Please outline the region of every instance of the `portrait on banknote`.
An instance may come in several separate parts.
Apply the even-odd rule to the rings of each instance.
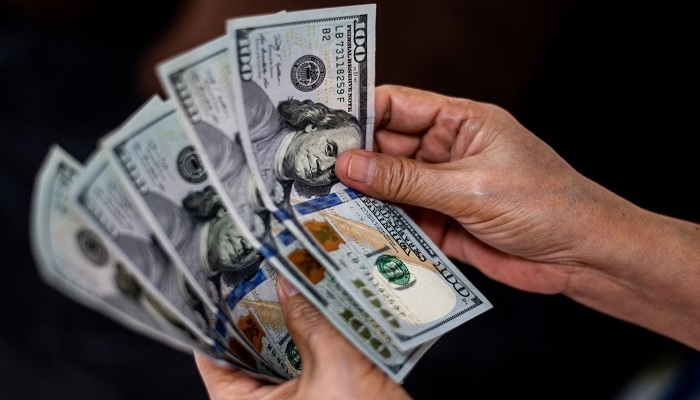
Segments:
[[[220,181],[244,224],[254,236],[261,237],[268,230],[269,218],[269,213],[260,200],[259,193],[248,166],[239,137],[237,133],[232,137],[228,136],[218,129],[208,124],[202,122],[196,125],[198,138],[201,142],[202,154],[211,164],[213,173]]]
[[[156,107],[142,109],[141,117],[146,123],[133,129],[119,129],[103,140],[103,144],[135,205],[179,270],[186,275],[205,306],[212,328],[224,338],[234,335],[283,376],[292,376],[298,372],[289,362],[276,356],[283,353],[284,347],[291,339],[285,325],[275,288],[276,269],[269,265],[257,247],[250,240],[247,221],[242,218],[236,207],[228,207],[225,201],[226,192],[218,184],[219,180],[216,169],[211,167],[208,154],[200,152],[201,146],[184,124],[184,119],[177,113],[175,102],[169,99]],[[235,153],[235,142],[211,129],[207,129],[218,142],[207,141],[217,161],[228,165],[242,160]],[[235,179],[238,174],[228,174],[228,180]],[[240,172],[241,168],[233,168],[232,172]]]
[[[196,326],[195,328],[163,302],[175,297],[182,299],[185,305],[195,311],[194,315],[201,315],[202,325],[207,323],[208,314],[201,300],[188,283],[180,271],[173,268],[153,268],[148,274],[147,281],[156,288],[157,292],[143,284],[143,277],[139,278],[125,263],[117,260],[106,266],[98,264],[96,254],[109,254],[110,250],[94,232],[83,229],[75,234],[75,239],[84,256],[95,269],[103,269],[107,267],[109,275],[108,282],[102,282],[100,286],[107,286],[112,289],[101,295],[101,299],[124,314],[172,338],[177,344],[184,342],[190,347],[247,369],[259,364],[250,353],[231,337],[217,345],[213,342],[220,339],[210,333],[214,327]],[[142,257],[146,254],[160,252],[147,250],[148,245],[131,240],[129,244],[121,243],[121,250],[137,250],[141,255],[129,260],[138,264],[153,261]],[[165,288],[179,291],[175,293],[165,293],[161,291]],[[165,284],[174,281],[178,285]],[[119,245],[116,241],[109,246]]]
[[[322,103],[309,100],[298,100],[291,98],[274,104],[261,88],[253,81],[241,82],[246,107],[245,112],[248,128],[248,136],[258,161],[259,170],[267,189],[277,204],[288,204],[289,195],[293,186],[296,191],[309,197],[327,194],[333,184],[339,182],[334,172],[335,163],[339,154],[350,148],[364,147],[364,133],[356,117],[344,110],[331,108]]]
[[[329,193],[338,180],[334,173],[334,165],[339,154],[350,148],[370,148],[372,144],[374,71],[374,6],[368,5],[301,12],[288,12],[265,18],[248,18],[228,21],[227,28],[231,66],[231,81],[243,144],[265,206],[272,211],[283,208],[289,216],[293,215],[288,201],[292,189],[308,199]]]
[[[144,194],[143,198],[159,222],[161,227],[188,265],[202,265],[201,271],[214,286],[217,293],[221,293],[220,280],[225,279],[230,285],[234,285],[251,277],[257,270],[262,258],[244,237],[237,226],[231,219],[219,196],[210,185],[187,194],[178,204],[154,192]]]
[[[173,313],[177,313],[184,323],[189,323],[191,328],[200,332],[203,338],[210,327],[210,320],[201,305],[201,301],[193,296],[184,278],[149,227],[145,223],[127,193],[124,186],[119,180],[115,170],[109,163],[108,157],[102,152],[98,152],[89,162],[71,194],[75,202],[76,211],[92,226],[99,229],[99,234],[105,242],[112,243],[113,250],[118,252],[121,261],[138,280],[141,285],[147,285],[152,293],[158,293],[159,301],[168,303]]]
[[[273,381],[300,376],[302,360],[288,330],[275,289],[279,272],[301,291],[355,346],[396,382],[401,382],[422,355],[445,332],[490,308],[490,304],[401,210],[344,186],[333,173],[338,156],[349,148],[372,148],[374,113],[375,5],[363,5],[245,17],[227,21],[227,34],[159,64],[157,71],[168,98],[155,95],[116,130],[101,138],[96,152],[67,200],[91,229],[76,230],[74,236],[59,233],[49,241],[71,242],[69,258],[81,267],[74,270],[52,262],[52,254],[44,252],[44,274],[57,282],[63,272],[66,291],[115,311],[111,315],[125,317],[183,347],[198,349]],[[58,206],[53,211],[63,230],[71,225]],[[91,282],[101,285],[93,297]]]
[[[227,43],[224,36],[203,44],[189,51],[162,62],[158,67],[158,75],[166,91],[181,112],[188,137],[201,156],[201,161],[206,167],[213,181],[220,182],[226,197],[223,202],[235,210],[243,224],[255,238],[261,238],[267,230],[268,220],[267,211],[262,203],[240,140],[238,119],[235,114],[232,90],[230,83],[230,73]]]
[[[200,296],[206,301],[211,313],[215,314],[227,295],[221,284],[223,278],[231,287],[248,279],[256,273],[262,258],[244,237],[216,191],[209,183],[211,175],[202,165],[200,156],[185,133],[172,101],[166,101],[156,107],[147,107],[139,114],[147,123],[142,127],[118,130],[104,140],[104,145],[134,202],[150,225],[160,242],[164,244],[181,271],[189,276]]]
[[[211,183],[218,188],[226,205],[235,210],[252,236],[251,240],[267,255],[260,269],[286,272],[321,309],[361,349],[396,380],[406,375],[413,364],[429,346],[422,346],[409,352],[400,352],[380,329],[373,329],[377,325],[328,275],[324,274],[320,265],[291,234],[275,224],[276,218],[263,204],[253,172],[257,166],[255,159],[246,157],[241,139],[238,121],[233,114],[234,101],[230,83],[229,50],[223,38],[218,38],[164,62],[158,68],[160,79],[172,99],[176,99],[179,109],[185,117],[189,136],[201,155],[201,162],[209,172]],[[300,369],[298,353],[291,340],[282,348],[291,368]],[[262,103],[277,112],[276,105],[272,100]],[[258,302],[277,308],[274,302],[264,302]],[[281,127],[281,123],[271,128],[276,131]],[[313,134],[313,125],[306,130]],[[266,324],[276,324],[271,320],[266,320]],[[357,124],[350,117],[350,125]],[[328,149],[327,154],[332,154],[332,149]],[[277,103],[290,103],[282,100]]]

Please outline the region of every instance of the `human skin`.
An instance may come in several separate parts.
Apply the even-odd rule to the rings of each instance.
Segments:
[[[675,339],[696,350],[700,349],[700,296],[696,295],[700,279],[700,225],[662,215],[638,207],[578,173],[552,149],[514,119],[508,112],[494,105],[459,99],[404,87],[384,86],[376,88],[375,153],[353,148],[339,155],[334,171],[343,183],[372,197],[403,204],[412,217],[448,256],[480,269],[491,278],[525,291],[546,294],[562,294],[594,309]],[[329,399],[407,399],[407,393],[353,348],[302,296],[278,289],[287,324],[304,363],[302,376],[279,385],[266,385],[239,371],[231,372],[198,356],[198,368],[213,399],[280,399],[284,398]]]
[[[525,291],[546,294],[563,294],[591,308],[667,336],[695,349],[700,349],[700,225],[642,209],[577,172],[550,147],[525,128],[506,111],[496,106],[403,87],[385,86],[376,89],[376,108],[375,153],[354,149],[341,154],[336,165],[336,174],[343,183],[372,197],[403,204],[422,228],[448,256],[476,267],[493,279]]]
[[[410,398],[403,388],[394,382],[344,338],[309,301],[304,298],[289,282],[279,276],[277,288],[280,304],[285,316],[285,322],[301,356],[303,372],[299,378],[289,380],[277,385],[263,382],[252,377],[243,371],[223,366],[200,354],[195,354],[196,363],[211,400],[237,400],[310,399],[339,400],[394,399],[398,400]]]

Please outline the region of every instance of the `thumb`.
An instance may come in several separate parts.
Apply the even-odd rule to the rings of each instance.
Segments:
[[[317,308],[302,295],[298,291],[289,281],[278,274],[277,279],[277,292],[285,319],[285,323],[301,358],[303,371],[307,374],[314,374],[319,364],[324,364],[328,365],[330,360],[324,360],[324,356],[336,354],[339,348],[345,348],[349,345]]]
[[[425,163],[412,159],[371,152],[360,149],[351,149],[342,153],[336,162],[335,171],[338,178],[346,185],[371,197],[391,202],[413,205],[445,212],[449,205],[444,196],[446,189],[452,186],[447,181],[447,174],[434,164]]]

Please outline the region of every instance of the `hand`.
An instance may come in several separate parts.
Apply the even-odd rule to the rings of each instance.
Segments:
[[[278,277],[278,293],[287,326],[302,359],[302,375],[298,378],[275,385],[265,383],[254,378],[242,371],[229,368],[218,364],[203,355],[195,354],[197,365],[211,399],[216,400],[259,399],[325,399],[409,399],[408,394],[341,336],[316,308],[301,295],[296,290],[288,281]]]
[[[590,307],[670,336],[700,349],[700,297],[696,295],[700,282],[700,226],[642,210],[578,173],[547,145],[519,123],[506,111],[496,106],[403,87],[385,86],[375,89],[375,147],[379,154],[354,148],[341,154],[336,164],[336,174],[344,184],[375,198],[408,205],[407,211],[447,255],[474,266],[492,278],[520,289],[540,293],[562,293]]]
[[[447,255],[477,266],[493,278],[525,290],[543,293],[559,293],[564,291],[573,268],[586,262],[580,247],[590,239],[587,231],[580,229],[579,216],[590,212],[583,209],[588,203],[579,202],[580,198],[603,197],[603,190],[577,173],[549,147],[529,132],[504,110],[493,105],[451,98],[401,87],[379,87],[376,92],[377,125],[374,142],[381,155],[355,150],[344,153],[336,163],[336,173],[345,184],[376,198],[417,206],[408,211]]]

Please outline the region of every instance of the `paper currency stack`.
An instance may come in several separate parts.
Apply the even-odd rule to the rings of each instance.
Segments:
[[[185,351],[199,351],[273,382],[297,377],[304,368],[284,322],[275,288],[277,273],[294,283],[361,352],[399,383],[439,336],[491,308],[491,304],[400,209],[339,184],[333,169],[338,154],[351,147],[372,148],[374,114],[375,5],[363,5],[247,17],[227,21],[226,35],[159,64],[157,71],[168,98],[153,97],[121,125],[98,141],[95,152],[83,165],[56,145],[50,151],[36,179],[32,210],[32,242],[40,270],[47,282],[71,297],[141,333]]]

